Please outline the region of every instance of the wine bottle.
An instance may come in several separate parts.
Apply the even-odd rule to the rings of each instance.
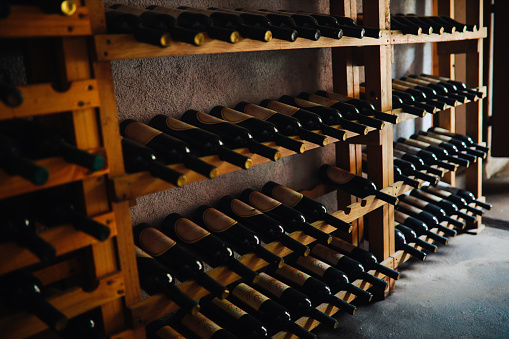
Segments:
[[[222,241],[217,237],[195,223],[177,213],[171,213],[164,219],[160,228],[162,232],[168,236],[178,240],[186,247],[196,253],[206,262],[213,267],[217,267],[225,264],[229,269],[249,281],[256,281],[258,278],[258,274],[236,259],[232,250]]]
[[[297,210],[302,213],[308,222],[314,222],[319,220],[323,220],[330,225],[346,233],[351,233],[352,229],[352,225],[327,213],[326,207],[322,204],[300,193],[289,188],[276,183],[272,181],[268,181],[262,188],[262,193],[275,199],[287,206]]]
[[[173,40],[180,41],[198,46],[202,45],[205,39],[203,33],[199,31],[186,28],[179,26],[176,18],[168,14],[147,10],[125,5],[117,4],[108,7],[111,9],[125,13],[128,13],[136,16],[140,18],[143,25],[146,27],[170,33]]]
[[[42,9],[44,13],[51,14],[59,14],[65,16],[70,16],[74,14],[77,9],[76,2],[71,0],[19,0],[13,1],[9,0],[8,2],[11,2],[16,4],[27,5],[34,5]]]
[[[419,17],[411,15],[407,15],[400,13],[396,13],[395,16],[396,17],[400,20],[405,20],[405,22],[408,22],[418,26],[422,28],[422,32],[425,34],[442,34],[444,31],[443,27],[437,25],[433,25],[427,22],[420,19]]]
[[[241,36],[247,38],[264,42],[269,42],[272,38],[272,32],[267,28],[249,25],[241,18],[238,16],[233,14],[210,10],[202,8],[197,8],[184,6],[180,6],[177,8],[188,11],[208,15],[213,21],[214,25],[230,29],[234,29],[239,32]]]
[[[324,134],[335,138],[341,141],[346,140],[346,131],[335,128],[328,125],[324,124],[320,116],[319,115],[284,103],[279,101],[265,99],[260,102],[260,106],[276,111],[280,113],[288,116],[293,117],[299,120],[303,127],[309,130],[320,130]]]
[[[0,99],[6,106],[14,108],[19,106],[23,103],[24,99],[23,92],[15,86],[12,85],[12,80],[10,74],[7,70],[2,68],[0,71]]]
[[[209,178],[215,178],[218,173],[217,167],[206,162],[191,154],[190,148],[187,143],[162,132],[152,127],[132,119],[125,119],[120,125],[120,132],[122,136],[137,142],[152,149],[157,159],[166,164],[171,164],[183,162],[186,167]]]
[[[400,200],[417,207],[433,215],[440,221],[447,221],[448,223],[460,228],[464,228],[466,224],[458,220],[452,218],[440,207],[432,203],[422,200],[417,197],[409,195],[400,195]]]
[[[443,20],[434,20],[434,17],[424,16],[415,16],[417,17],[421,20],[428,23],[429,24],[435,29],[435,27],[443,29],[444,34],[445,33],[449,33],[451,34],[456,32],[456,27]],[[410,16],[410,15],[414,16],[414,14],[409,14],[406,16]]]
[[[411,95],[413,98],[412,102],[419,107],[425,108],[429,113],[434,114],[439,110],[443,110],[447,108],[448,104],[443,101],[433,98],[428,98],[424,92],[415,89],[401,84],[397,84],[393,82],[392,85],[393,94],[394,94],[409,101],[408,95]]]
[[[414,96],[406,92],[398,90],[394,88],[392,90],[393,108],[400,108],[404,109],[404,112],[410,113],[416,115],[419,111],[415,113],[410,112],[411,107],[418,110],[423,110],[427,113],[434,114],[440,110],[438,109],[445,109],[447,105],[444,103],[439,104],[437,101],[432,101],[432,105],[427,103],[418,101]]]
[[[354,174],[334,166],[325,164],[321,166],[318,172],[318,177],[325,183],[331,186],[335,187],[360,198],[366,198],[367,196],[374,195],[375,197],[393,205],[398,204],[398,198],[385,193],[378,190],[375,184],[370,180]]]
[[[345,25],[341,25],[338,21],[338,19],[333,16],[319,13],[313,13],[301,11],[297,12],[309,15],[317,21],[320,26],[341,29],[343,33],[343,36],[353,37],[355,38],[362,39],[365,34],[365,29],[361,27],[357,27]]]
[[[291,232],[298,231],[302,231],[312,237],[323,243],[329,244],[331,240],[331,236],[306,222],[304,215],[300,212],[290,207],[284,205],[280,202],[252,189],[248,188],[243,191],[240,196],[240,200],[241,200],[282,223],[287,230]]]
[[[464,213],[460,211],[457,205],[445,199],[439,197],[433,194],[428,193],[421,190],[413,190],[409,192],[411,195],[434,204],[440,207],[445,211],[447,215],[456,215],[464,220],[468,223],[474,223],[478,221],[474,216]]]
[[[22,177],[36,185],[43,185],[49,178],[49,172],[47,168],[38,165],[23,156],[21,153],[19,144],[13,139],[7,136],[0,134],[0,166],[8,175],[18,175]]]
[[[289,265],[296,266],[302,269],[306,272],[313,275],[331,287],[333,293],[340,290],[346,291],[355,295],[369,302],[373,296],[370,292],[364,290],[350,283],[349,279],[345,273],[321,260],[311,256],[304,257],[294,253],[289,255],[284,258]]]
[[[414,155],[419,157],[423,160],[425,164],[430,165],[436,165],[441,168],[452,171],[456,171],[458,166],[458,165],[438,160],[436,155],[430,151],[407,144],[408,143],[395,142],[393,145],[395,150],[398,150],[410,155]]]
[[[396,208],[397,210],[410,215],[418,219],[423,221],[427,224],[429,228],[436,228],[440,231],[449,236],[457,236],[457,231],[444,226],[440,224],[438,219],[435,215],[423,210],[422,209],[404,202],[400,201],[400,202]]]
[[[422,248],[427,251],[429,251],[436,254],[438,247],[435,245],[427,242],[419,238],[418,237],[415,231],[408,227],[400,224],[399,223],[395,223],[395,228],[401,232],[409,243],[414,243]]]
[[[465,90],[461,87],[457,86],[456,84],[441,80],[428,77],[421,75],[417,75],[413,74],[408,76],[410,77],[426,81],[432,83],[436,84],[441,85],[447,88],[449,92],[450,92],[467,97],[467,99],[473,101],[477,101],[481,98],[483,98],[483,92],[478,92]]]
[[[454,107],[459,105],[460,102],[456,99],[448,96],[438,94],[435,89],[408,81],[393,79],[392,82],[397,85],[404,86],[405,88],[409,88],[413,90],[411,93],[416,93],[421,92],[427,96],[424,98],[436,99],[449,105]]]
[[[194,315],[197,314],[200,308],[197,302],[192,299],[186,294],[181,291],[175,284],[175,282],[169,270],[155,259],[138,247],[135,247],[136,259],[138,271],[138,275],[141,288],[150,295],[162,293],[171,300],[175,302],[181,309]]]
[[[448,98],[454,99],[463,104],[467,102],[467,98],[465,95],[450,93],[448,88],[442,84],[438,84],[428,81],[411,77],[402,77],[401,80],[407,82],[430,88],[434,90],[438,94],[444,96]]]
[[[144,171],[148,171],[153,176],[161,179],[178,187],[182,186],[186,183],[187,179],[186,175],[179,172],[165,165],[156,158],[151,149],[127,138],[122,138],[121,142],[125,167],[127,173],[134,173]]]
[[[470,165],[470,161],[459,157],[450,155],[448,151],[442,148],[419,140],[402,138],[398,138],[397,142],[402,143],[422,149],[433,153],[438,159],[443,160],[447,160],[447,161],[458,165],[463,167],[467,167]]]
[[[319,259],[328,263],[346,273],[348,277],[354,280],[358,279],[362,279],[383,290],[388,289],[388,283],[384,280],[378,278],[366,272],[363,266],[359,262],[340,253],[320,244],[315,244],[311,250],[311,254]]]
[[[365,268],[375,270],[391,278],[396,280],[400,278],[400,273],[390,268],[380,264],[375,256],[371,253],[346,241],[342,239],[337,237],[333,237],[330,247],[351,258],[361,263]]]
[[[279,132],[275,125],[271,123],[236,110],[221,106],[216,106],[210,111],[210,115],[236,125],[246,128],[252,134],[254,139],[259,142],[266,142],[273,141],[280,146],[291,150],[299,154],[304,152],[306,148],[305,144],[300,141],[289,138],[279,133]]]
[[[164,48],[169,46],[171,39],[170,34],[161,30],[157,29],[148,28],[144,26],[142,21],[138,16],[131,14],[111,9],[105,9],[105,16],[107,28],[107,32],[110,34],[132,34],[137,41],[153,45]]]
[[[172,315],[171,323],[178,324],[183,327],[190,332],[194,336],[198,338],[205,339],[237,339],[237,337],[227,330],[211,320],[201,313],[198,313],[195,315],[184,312],[182,310],[178,310]]]
[[[235,109],[262,120],[272,123],[276,126],[280,133],[286,136],[293,136],[298,135],[303,140],[307,140],[320,146],[324,146],[328,144],[328,138],[324,135],[319,134],[303,128],[298,119],[261,106],[245,102],[240,102],[235,107]]]
[[[279,241],[285,246],[297,253],[304,256],[309,255],[310,251],[309,247],[288,236],[280,222],[272,218],[240,200],[228,195],[220,199],[218,206],[219,210],[240,222],[255,232],[266,243],[277,241]]]
[[[36,316],[48,326],[49,328],[58,333],[63,331],[66,327],[68,323],[68,318],[44,298],[44,294],[46,290],[41,281],[31,274],[25,273],[15,273],[7,276],[3,276],[0,280],[0,295],[4,302],[8,304],[11,310],[17,309],[21,309]]]
[[[310,299],[304,294],[296,289],[273,277],[264,272],[260,272],[260,280],[256,283],[256,287],[274,300],[288,309],[292,318],[297,319],[303,316],[308,316],[318,321],[328,327],[334,329],[338,327],[338,321],[330,316],[314,308]]]
[[[321,33],[318,29],[311,27],[307,26],[302,26],[297,24],[294,19],[289,16],[281,14],[277,12],[267,12],[259,10],[255,10],[244,8],[236,8],[235,10],[240,12],[256,14],[263,15],[270,20],[272,24],[277,26],[282,27],[293,29],[298,32],[298,37],[311,40],[316,41],[321,37]]]
[[[457,188],[448,184],[444,182],[439,182],[437,186],[437,188],[447,191],[463,198],[468,204],[473,203],[478,206],[485,209],[490,210],[491,210],[492,206],[492,204],[491,204],[477,200],[473,193],[467,190]]]
[[[419,134],[414,134],[409,137],[412,139],[424,142],[429,144],[435,146],[445,149],[450,155],[459,157],[473,163],[477,162],[478,157],[467,153],[460,152],[456,146],[450,143],[448,143],[432,137]]]
[[[146,328],[147,338],[154,339],[186,339],[186,337],[184,336],[168,324],[168,323],[161,319],[158,319],[148,324],[147,324]]]
[[[207,205],[202,205],[196,209],[193,219],[196,223],[216,235],[223,240],[238,253],[243,255],[252,252],[270,264],[278,267],[282,266],[284,262],[282,258],[269,251],[262,246],[259,238],[254,232],[232,218],[218,210]]]
[[[440,235],[434,232],[430,231],[426,223],[420,220],[400,211],[395,210],[395,221],[410,228],[415,231],[417,235],[424,235],[430,238],[439,243],[446,245],[448,242],[448,238]]]
[[[398,116],[396,115],[383,112],[376,110],[374,106],[370,102],[363,100],[353,98],[337,93],[328,91],[318,90],[315,94],[329,99],[348,104],[355,106],[358,110],[360,114],[371,117],[394,124],[399,122]],[[313,100],[311,101],[318,102]]]
[[[487,95],[483,92],[481,92],[474,89],[468,88],[465,83],[459,81],[444,77],[425,74],[421,72],[421,76],[438,80],[452,84],[459,90],[474,94],[480,98],[483,98]]]
[[[349,103],[342,102],[324,97],[320,95],[301,92],[298,96],[298,98],[312,102],[321,106],[337,109],[340,112],[342,116],[349,120],[356,120],[360,123],[378,129],[383,129],[385,126],[385,122],[374,118],[372,114],[369,116],[360,113],[356,106]]]
[[[263,27],[271,31],[273,38],[294,42],[298,36],[298,32],[294,29],[288,27],[284,27],[279,25],[274,25],[266,16],[258,14],[242,12],[231,9],[219,8],[213,7],[209,7],[208,10],[236,15],[238,16],[247,24],[254,27]]]
[[[382,33],[380,29],[376,28],[367,27],[360,25],[353,20],[353,19],[349,17],[339,16],[334,15],[334,17],[338,22],[341,25],[357,28],[361,28],[364,29],[364,35],[365,37],[369,37],[377,39],[381,38]]]
[[[153,5],[147,7],[145,9],[173,16],[177,21],[178,25],[192,30],[201,31],[199,32],[205,31],[210,38],[232,43],[238,42],[239,38],[239,33],[235,30],[215,26],[212,19],[206,15],[183,10],[175,8],[164,7]]]
[[[416,248],[409,245],[408,244],[405,238],[405,237],[401,231],[397,229],[395,229],[395,246],[396,250],[403,250],[403,251],[408,253],[412,256],[422,261],[426,260],[426,253],[422,251],[417,250]]]
[[[271,11],[274,12],[289,16],[295,21],[297,25],[305,27],[315,28],[319,30],[322,36],[334,39],[341,39],[343,35],[343,31],[341,29],[332,27],[324,26],[320,25],[316,19],[312,16],[301,13],[292,12],[283,10]],[[266,11],[270,12],[269,10],[263,9],[262,11]]]
[[[201,312],[206,316],[229,330],[237,336],[246,338],[255,339],[268,337],[268,331],[264,324],[238,306],[225,299],[220,299],[209,295],[200,299]]]
[[[436,112],[436,108],[430,106],[426,107],[423,107],[428,105],[419,105],[419,103],[414,102],[413,96],[411,101],[405,101],[401,98],[396,93],[392,93],[392,105],[393,109],[402,109],[403,112],[421,117],[425,117],[428,112],[427,109],[429,109],[431,114],[432,113]],[[366,101],[365,88],[366,87],[360,86],[360,98]],[[399,117],[396,116],[396,118],[399,122]]]
[[[473,149],[467,146],[463,141],[444,135],[432,132],[420,131],[419,130],[419,134],[427,136],[455,145],[459,151],[465,152],[474,156],[484,159],[486,159],[487,155],[487,152],[485,152],[475,149]]]
[[[226,298],[229,294],[229,290],[204,272],[204,264],[191,252],[158,230],[145,223],[137,224],[133,229],[134,243],[165,266],[174,273],[178,279],[182,281],[192,279],[202,286],[214,295],[222,299]]]
[[[70,319],[64,331],[60,332],[59,335],[62,339],[107,339],[107,337],[104,333],[104,330],[101,330],[98,325],[98,322],[88,312]]]
[[[478,30],[476,25],[475,24],[471,25],[463,24],[449,17],[445,16],[440,16],[441,19],[450,23],[455,26],[457,31],[461,32],[468,31],[474,32]]]
[[[230,149],[225,147],[221,139],[216,135],[207,131],[173,118],[162,115],[157,115],[149,121],[149,125],[170,135],[186,142],[192,147],[191,152],[198,156],[218,155],[221,160],[228,162],[243,169],[249,169],[252,165],[252,160],[249,158]]]
[[[48,126],[32,121],[20,119],[14,119],[7,121],[3,121],[0,126],[0,133],[1,133],[14,139],[19,143],[21,151],[25,156],[31,159],[38,159],[56,156],[61,156],[66,162],[73,163],[86,168],[92,171],[96,171],[102,168],[104,164],[104,158],[100,155],[92,154],[71,145],[62,137],[58,131]]]
[[[437,176],[424,173],[420,171],[416,170],[415,166],[410,162],[398,158],[394,158],[394,165],[398,167],[404,175],[412,175],[417,178],[419,178],[428,182],[432,185],[434,186],[438,183],[439,179]]]
[[[480,215],[480,216],[484,215],[484,211],[469,205],[465,199],[461,196],[437,187],[428,187],[422,190],[432,194],[450,201],[457,205],[459,209],[465,209],[470,212],[476,215]]]
[[[459,134],[440,127],[431,127],[427,130],[436,133],[441,134],[452,137],[454,139],[460,140],[464,142],[469,147],[475,147],[473,148],[486,152],[490,151],[489,150],[489,148],[478,144],[474,142],[472,138],[468,136]]]
[[[423,29],[420,27],[412,23],[405,22],[401,17],[396,17],[392,15],[391,14],[390,22],[391,26],[391,30],[400,30],[404,35],[408,34],[413,35],[419,35],[423,33]],[[425,33],[429,34],[429,31]]]
[[[403,181],[404,183],[405,184],[415,188],[419,188],[422,187],[425,182],[421,181],[411,178],[403,173],[401,169],[396,165],[393,165],[394,173],[394,180],[397,181]],[[363,163],[363,168],[365,168],[364,165]],[[430,183],[425,183],[428,184]]]
[[[290,313],[287,309],[257,290],[244,283],[238,283],[232,289],[232,293],[229,299],[236,305],[245,306],[245,309],[249,309],[250,312],[269,326],[276,330],[286,330],[296,335],[300,338],[318,338],[314,334],[306,330],[293,322]]]
[[[281,155],[277,149],[269,147],[259,142],[254,140],[249,130],[243,127],[239,126],[205,113],[194,110],[188,110],[182,115],[181,119],[185,122],[206,130],[218,135],[222,138],[229,148],[237,148],[248,147],[251,152],[256,153],[273,161],[276,161],[280,159]]]
[[[441,177],[445,174],[443,170],[438,168],[427,165],[425,165],[424,161],[419,156],[412,154],[406,153],[402,151],[397,149],[393,149],[394,159],[398,159],[399,167],[407,167],[412,164],[415,168],[415,169],[420,171],[424,170],[429,173]],[[403,164],[402,161],[403,161],[409,164]]]
[[[305,294],[311,301],[314,306],[324,303],[328,303],[351,315],[355,314],[357,310],[357,307],[333,295],[329,286],[325,283],[298,269],[286,264],[285,264],[280,268],[271,270],[270,273],[279,277],[293,287]]]

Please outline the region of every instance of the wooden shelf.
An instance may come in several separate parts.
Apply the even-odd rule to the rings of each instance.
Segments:
[[[400,31],[394,30],[390,32],[390,44],[411,44],[416,43],[439,42],[445,42],[458,41],[478,39],[487,38],[487,27],[481,27],[478,31],[474,32],[456,32],[451,34],[447,33],[439,34],[429,34],[431,35],[424,34],[418,35],[404,34]]]
[[[49,174],[49,179],[44,185],[36,185],[22,177],[9,175],[4,171],[0,169],[0,199],[10,197],[21,194],[35,191],[68,183],[89,178],[99,177],[109,173],[109,168],[107,164],[106,152],[103,148],[88,149],[87,151],[93,154],[101,154],[105,161],[105,165],[103,169],[91,173],[87,168],[66,162],[62,157],[53,157],[35,161],[37,165],[48,168]]]
[[[9,17],[5,19],[0,19],[0,38],[17,38],[71,36],[82,36],[91,35],[92,33],[88,10],[86,7],[78,7],[75,13],[70,16],[65,16],[57,14],[49,14],[45,13],[36,6],[14,6],[11,6],[11,13]]]
[[[84,80],[71,82],[68,89],[62,92],[56,91],[51,84],[38,84],[16,87],[23,93],[24,99],[23,103],[19,106],[14,108],[7,106],[0,100],[0,120],[33,116],[63,112],[81,109],[91,108],[100,106],[99,93],[97,82],[95,79]]]
[[[40,237],[55,247],[57,256],[74,251],[81,248],[100,242],[98,240],[80,231],[74,229],[73,225],[63,225],[50,228],[40,234]],[[20,246],[14,242],[0,244],[0,255],[10,259],[4,261],[0,268],[0,275],[25,267],[35,264],[40,262],[39,258],[25,248]],[[106,225],[110,228],[110,238],[117,235],[117,227],[113,212],[96,215],[93,219],[101,224]]]

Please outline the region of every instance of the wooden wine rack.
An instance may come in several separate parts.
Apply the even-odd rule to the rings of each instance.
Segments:
[[[466,0],[466,22],[476,24],[480,29],[476,32],[412,36],[389,30],[389,0],[364,0],[364,26],[382,28],[381,39],[344,37],[339,40],[325,38],[315,41],[300,39],[293,43],[275,39],[267,43],[244,39],[234,45],[207,38],[200,48],[175,41],[166,49],[136,42],[131,35],[108,35],[106,31],[102,0],[84,0],[74,15],[67,17],[46,14],[34,7],[14,6],[10,18],[0,21],[0,39],[16,39],[25,43],[27,64],[32,71],[30,84],[20,87],[25,97],[24,104],[14,109],[0,103],[0,120],[34,116],[51,123],[57,120],[72,123],[66,129],[74,138],[76,147],[102,154],[107,161],[103,169],[92,174],[57,158],[43,159],[37,162],[50,170],[50,180],[44,186],[36,186],[0,171],[0,199],[6,198],[63,184],[76,184],[76,194],[80,196],[87,215],[110,227],[111,235],[106,241],[98,241],[73,229],[71,225],[63,225],[44,231],[40,236],[54,245],[61,260],[41,268],[35,255],[13,243],[0,244],[1,257],[13,259],[0,265],[0,276],[23,268],[30,270],[46,285],[84,272],[97,282],[97,287],[91,291],[77,287],[48,296],[48,300],[70,318],[93,309],[100,309],[104,331],[111,338],[144,338],[146,324],[176,310],[177,306],[161,294],[142,300],[135,259],[129,203],[139,197],[174,187],[145,173],[126,174],[123,165],[115,95],[110,61],[119,59],[319,48],[332,48],[334,91],[359,98],[359,67],[365,67],[366,94],[378,109],[399,115],[400,122],[417,117],[392,109],[391,92],[391,64],[394,58],[392,45],[432,42],[435,47],[435,74],[454,78],[454,53],[468,53],[468,86],[482,88],[482,40],[488,33],[482,22],[482,0]],[[362,243],[364,230],[363,216],[369,213],[369,248],[385,266],[396,268],[410,257],[405,253],[394,249],[394,207],[372,197],[358,199],[338,191],[338,207],[334,215],[354,225],[354,231],[346,238],[355,245]],[[392,149],[393,129],[389,126],[380,131],[371,129],[366,136],[349,133],[345,142],[329,138],[336,146],[336,165],[361,176],[361,145],[365,145],[370,165],[367,175],[385,192],[396,196],[412,189],[401,182],[394,183]],[[35,317],[23,312],[0,317],[0,328],[6,337],[27,337],[37,334],[51,336],[47,326]],[[467,133],[478,143],[482,142],[481,103],[467,103]],[[357,0],[330,0],[330,13],[357,19]],[[482,160],[467,170],[467,189],[480,197]],[[455,130],[455,108],[451,107],[434,115],[435,124],[451,130]],[[239,280],[238,276],[223,266],[207,272],[224,285]],[[454,17],[454,0],[435,0],[434,10],[436,14]],[[182,290],[197,299],[208,293],[192,281],[180,284]],[[218,167],[220,175],[239,170],[213,156],[202,159]],[[253,269],[262,269],[267,263],[252,254],[246,254],[239,259]],[[169,166],[187,174],[188,183],[206,179],[200,175],[188,170],[181,164]],[[302,193],[314,198],[331,192],[331,188],[321,185]],[[291,251],[277,242],[265,246],[278,255],[286,255]],[[251,153],[246,149],[237,149],[239,153],[249,155],[256,166],[262,166],[267,160]],[[309,330],[319,324],[306,316],[295,321]],[[300,232],[290,234],[306,245],[314,240]],[[339,310],[326,303],[317,307],[328,314],[334,314]],[[315,226],[329,233],[336,229],[322,222],[315,222]],[[56,91],[51,84],[56,81],[68,85],[66,91]],[[279,148],[283,156],[299,156],[272,143],[266,145]],[[342,292],[336,296],[348,301],[354,300],[354,295]],[[359,280],[353,283],[364,289],[372,287],[369,283]],[[445,179],[454,185],[455,173],[448,173]],[[290,334],[281,331],[275,338],[290,338]],[[379,277],[389,281],[392,290],[395,281],[377,273]],[[305,141],[308,151],[319,147]],[[58,55],[58,63],[51,56],[55,50]],[[364,55],[370,55],[360,65]]]

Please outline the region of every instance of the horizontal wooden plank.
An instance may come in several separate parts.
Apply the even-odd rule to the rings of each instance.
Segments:
[[[36,84],[16,87],[23,93],[24,99],[23,103],[19,106],[14,108],[7,106],[0,100],[0,120],[40,115],[54,113],[63,112],[100,106],[99,93],[97,84],[97,80],[93,79],[84,80],[71,82],[69,87],[66,91],[60,92],[55,90],[51,84]]]
[[[481,27],[478,31],[474,32],[456,32],[451,34],[447,33],[439,34],[429,34],[431,35],[424,34],[418,35],[404,34],[400,31],[395,30],[391,31],[390,42],[392,44],[411,44],[415,43],[438,42],[445,42],[465,40],[478,39],[487,38],[487,27]]]
[[[124,296],[124,279],[122,273],[116,273],[100,278],[99,285],[95,290],[89,292],[85,292],[80,288],[76,288],[51,297],[47,299],[52,305],[63,313],[69,318],[76,316],[97,307]],[[18,312],[0,319],[0,327],[5,338],[26,338],[38,333],[48,328],[46,324],[33,315],[26,312]]]
[[[92,33],[88,10],[86,7],[78,7],[75,13],[70,16],[65,16],[57,14],[46,14],[39,8],[35,6],[14,6],[11,6],[11,13],[8,18],[0,20],[0,38],[24,38],[33,37],[80,36],[91,35]]]
[[[100,241],[84,233],[74,229],[73,225],[63,225],[50,228],[40,234],[40,237],[55,247],[57,256],[74,251]],[[4,261],[0,267],[0,275],[40,262],[39,258],[25,248],[20,246],[14,242],[9,242],[0,244],[0,255],[10,259]],[[110,238],[117,235],[117,228],[113,212],[109,212],[92,217],[94,220],[110,227]]]
[[[101,154],[105,161],[105,165],[103,169],[93,172],[83,167],[66,162],[63,158],[59,157],[48,158],[35,161],[37,165],[48,168],[49,174],[49,179],[44,185],[36,185],[20,176],[12,176],[0,169],[0,199],[51,187],[72,182],[89,178],[100,177],[109,173],[109,168],[107,164],[106,152],[103,148],[87,149],[87,151],[94,154]]]

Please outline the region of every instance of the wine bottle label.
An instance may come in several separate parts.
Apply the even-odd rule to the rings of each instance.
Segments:
[[[236,124],[242,122],[251,118],[252,117],[244,113],[228,108],[224,107],[221,111],[221,117],[228,122]]]
[[[410,82],[406,82],[398,80],[393,80],[393,82],[397,82],[396,83],[406,87],[409,88],[413,89],[414,88],[419,85],[411,83]]]
[[[393,149],[394,156],[400,158],[402,158],[405,154],[405,153],[399,150],[395,149]]]
[[[279,298],[283,293],[285,290],[289,288],[289,286],[278,280],[262,272],[263,273],[259,273],[259,277],[260,277],[259,281],[256,283],[259,285],[263,288]]]
[[[297,259],[297,263],[305,269],[306,269],[322,277],[325,273],[325,271],[331,267],[330,265],[320,260],[310,256],[305,257],[301,256]]]
[[[196,117],[198,121],[204,124],[210,125],[215,124],[222,123],[224,122],[220,119],[208,114],[201,112],[197,111],[199,112],[196,112]]]
[[[441,134],[448,135],[446,136],[454,137],[456,133],[450,131],[442,128],[435,127],[434,130],[435,131]]]
[[[156,331],[156,335],[160,338],[171,339],[186,339],[186,337],[185,337],[179,333],[169,326],[164,326],[160,328],[160,329]]]
[[[209,232],[195,224],[195,223],[185,218],[181,218],[177,220],[174,226],[174,230],[177,235],[183,242],[188,243],[194,243],[211,234]]]
[[[310,277],[309,275],[289,265],[285,264],[284,263],[283,267],[276,270],[276,273],[285,278],[299,285],[299,286],[303,286],[305,283]]]
[[[428,204],[428,203],[415,197],[411,196],[405,196],[403,200],[406,202],[410,203],[420,208],[420,209],[424,209]]]
[[[237,221],[224,214],[217,210],[213,208],[207,208],[204,213],[202,217],[203,221],[208,228],[216,232],[222,232],[228,229],[237,223]]]
[[[153,138],[162,133],[162,132],[147,125],[139,122],[133,122],[128,125],[125,129],[125,135],[126,137],[135,141],[141,144],[145,145],[150,142]]]
[[[176,244],[176,242],[158,230],[154,228],[146,228],[140,232],[139,239],[142,248],[149,254],[153,257],[160,256],[166,252]]]
[[[435,133],[431,132],[428,132],[428,136],[432,137],[433,138],[448,142],[452,140],[452,138],[448,136]]]
[[[166,123],[167,127],[171,129],[176,131],[187,130],[196,128],[198,128],[194,126],[186,123],[177,119],[176,119],[169,117],[166,119]]]
[[[240,283],[233,289],[232,294],[239,299],[251,307],[258,311],[262,304],[267,300],[270,299],[264,295],[256,290],[247,285],[243,283]]]
[[[140,248],[136,246],[135,247],[135,251],[136,257],[145,258],[152,258],[151,256]]]
[[[397,143],[393,146],[397,149],[406,153],[414,155],[417,155],[420,150],[419,149],[403,143]]]
[[[331,245],[347,253],[351,253],[352,251],[356,249],[356,246],[348,242],[336,237],[333,237],[331,243]]]
[[[261,212],[260,211],[245,203],[237,199],[233,199],[231,202],[230,206],[233,212],[238,216],[246,218],[261,214]]]
[[[409,89],[409,87],[401,85],[401,84],[392,83],[392,88],[396,90],[405,91],[408,89]]]
[[[198,313],[194,316],[189,314],[184,315],[182,320],[182,324],[192,332],[194,333],[199,337],[205,339],[210,339],[214,333],[222,329],[220,326],[210,320],[200,313]]]
[[[260,211],[263,212],[267,212],[272,210],[276,208],[281,205],[281,202],[275,200],[259,192],[255,191],[253,191],[249,196],[249,202],[256,208]]]
[[[398,203],[398,207],[399,206],[412,213],[418,214],[422,212],[422,210],[416,207],[410,205],[401,201]]]
[[[299,109],[300,108],[296,107],[282,103],[278,101],[270,101],[267,106],[268,108],[276,111],[289,116],[293,116]]]
[[[452,193],[439,189],[430,186],[426,188],[426,189],[433,193],[437,194],[437,195],[445,197],[449,197],[451,194]]]
[[[326,92],[326,96],[330,99],[334,100],[338,102],[346,102],[351,100],[352,98],[349,97],[342,94],[337,93],[333,92]],[[363,92],[363,88],[361,88],[361,93]]]
[[[272,190],[271,194],[273,198],[279,201],[288,206],[293,207],[301,201],[304,195],[300,193],[283,186],[277,186],[272,189]]]
[[[329,179],[338,184],[343,184],[348,182],[352,180],[355,176],[355,174],[349,172],[339,168],[332,166],[331,166],[327,168],[327,175]]]
[[[435,146],[440,146],[441,142],[432,138],[426,136],[420,135],[418,136],[418,140]]]
[[[219,308],[221,309],[231,316],[235,319],[240,319],[240,318],[248,313],[243,310],[234,304],[225,299],[213,298],[211,302]]]
[[[266,120],[268,119],[277,112],[273,110],[267,108],[252,104],[247,104],[243,111],[247,114],[255,117],[262,120]]]
[[[395,221],[396,221],[401,224],[405,224],[404,223],[410,216],[408,214],[398,211],[394,211],[395,213]]]
[[[312,248],[311,253],[334,265],[336,265],[339,261],[344,255],[336,251],[330,249],[320,244],[317,244]]]
[[[324,106],[329,107],[337,103],[337,101],[332,99],[323,97],[318,95],[313,94],[309,96],[309,100],[320,105]]]
[[[298,105],[302,107],[309,107],[324,106],[310,101],[309,101],[298,98],[294,98],[294,102]]]
[[[427,192],[422,191],[418,193],[420,194],[419,195],[425,198],[433,201],[434,202],[440,203],[442,200],[434,195]]]
[[[430,145],[430,144],[420,141],[412,139],[407,139],[403,142],[405,143],[411,146],[412,146],[423,149],[427,149]]]

